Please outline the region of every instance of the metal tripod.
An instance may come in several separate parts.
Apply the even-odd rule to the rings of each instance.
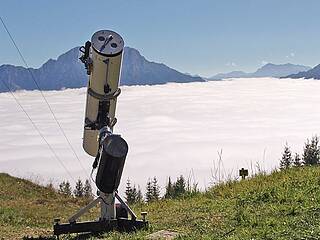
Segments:
[[[143,217],[143,220],[137,220],[137,216],[135,214],[131,209],[115,191],[111,194],[100,193],[99,196],[77,212],[68,219],[69,223],[64,224],[60,224],[60,219],[54,219],[54,235],[58,236],[62,234],[73,233],[97,233],[106,232],[114,230],[123,231],[129,232],[148,227],[148,223],[145,218],[146,214],[145,212],[141,213]],[[77,219],[87,212],[93,207],[100,203],[101,209],[101,215],[98,221],[81,222],[77,222]],[[115,198],[120,202],[120,206],[126,210],[126,212],[130,214],[131,219],[120,217],[117,216],[116,212]]]

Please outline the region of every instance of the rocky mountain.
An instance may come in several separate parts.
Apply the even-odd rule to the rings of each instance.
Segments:
[[[38,84],[42,90],[57,90],[65,88],[77,88],[86,86],[87,84],[88,77],[82,63],[78,59],[79,55],[78,46],[61,55],[56,60],[50,59],[38,69],[30,68],[30,72],[25,68],[20,66],[6,65],[0,65],[0,92],[8,91],[7,87],[3,84],[3,80],[12,90],[24,89],[29,90],[37,89],[37,87],[33,81],[31,74],[34,76]],[[135,48],[125,47],[124,52],[121,79],[121,85],[145,85],[164,84],[170,82],[185,82],[206,81],[200,77],[193,77],[179,72],[163,64],[147,61]]]
[[[269,63],[265,65],[257,70],[257,71],[253,73],[253,77],[281,77],[286,76],[290,74],[293,74],[298,73],[302,71],[306,71],[312,68],[309,68],[311,67],[301,65],[289,64],[291,63],[283,64],[275,64]]]
[[[124,53],[123,65],[121,79],[121,84],[126,85],[143,85],[164,84],[170,82],[179,82],[181,83],[185,82],[206,81],[200,77],[190,76],[191,75],[181,73],[161,63],[151,62],[145,59],[136,49],[132,48],[126,47]]]
[[[211,80],[219,80],[223,79],[230,78],[255,77],[282,77],[286,76],[290,74],[294,74],[298,73],[302,71],[307,71],[312,68],[307,66],[291,64],[290,63],[284,64],[276,64],[268,63],[260,68],[256,71],[252,73],[247,73],[240,71],[235,71],[228,73],[220,73],[208,79]]]
[[[312,79],[310,78],[316,79],[320,79],[320,64],[311,69],[307,71],[303,71],[296,74],[292,74],[282,78],[299,78]]]
[[[231,78],[235,78],[250,77],[250,73],[248,73],[241,71],[231,71],[233,72],[225,73],[220,73],[214,76],[209,78],[211,80],[219,80]]]

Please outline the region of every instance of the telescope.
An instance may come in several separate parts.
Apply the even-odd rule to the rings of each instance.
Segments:
[[[60,224],[60,219],[55,219],[54,224],[54,235],[58,236],[62,234],[86,232],[93,233],[105,232],[113,230],[124,231],[130,231],[147,227],[148,223],[145,219],[145,213],[143,213],[144,219],[138,221],[135,214],[120,196],[117,191],[119,186],[123,169],[128,151],[128,143],[118,134],[114,134],[113,129],[117,121],[115,116],[116,110],[117,98],[121,92],[119,85],[122,58],[124,46],[124,42],[122,38],[118,33],[108,30],[101,30],[94,33],[90,41],[88,41],[79,49],[82,54],[79,58],[84,65],[89,77],[87,88],[87,93],[85,117],[84,122],[83,147],[86,153],[95,158],[92,167],[97,170],[95,182],[98,190],[98,197],[77,212],[68,219],[69,223]],[[85,222],[76,222],[82,215],[98,204],[100,204],[101,211],[99,219],[95,221]],[[115,198],[120,202],[115,205]]]

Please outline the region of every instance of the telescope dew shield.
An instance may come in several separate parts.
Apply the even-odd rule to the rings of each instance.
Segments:
[[[88,154],[95,157],[97,154],[99,146],[98,137],[100,129],[105,126],[113,127],[116,122],[115,113],[116,109],[117,97],[120,93],[119,84],[121,65],[124,42],[121,36],[115,32],[107,30],[102,30],[93,34],[91,39],[90,54],[89,58],[86,61],[88,73],[90,74],[89,78],[87,94],[85,119],[85,123],[83,141],[83,148]]]
[[[123,169],[125,161],[128,151],[128,145],[124,139],[119,135],[110,135],[105,138],[101,145],[100,152],[99,166],[96,177],[96,185],[99,190],[105,193],[113,193],[118,188],[122,174]]]

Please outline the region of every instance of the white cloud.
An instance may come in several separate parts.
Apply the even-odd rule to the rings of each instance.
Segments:
[[[305,140],[314,134],[319,134],[320,111],[314,111],[314,107],[320,102],[320,81],[282,80],[271,78],[249,79],[225,81],[198,83],[122,87],[122,93],[118,98],[117,113],[118,122],[115,128],[115,133],[120,133],[129,144],[129,150],[119,191],[123,192],[127,177],[143,189],[148,178],[156,176],[163,187],[169,175],[173,179],[181,174],[188,175],[193,168],[196,180],[203,186],[204,182],[209,182],[214,160],[218,159],[217,151],[223,148],[223,175],[232,172],[236,175],[240,167],[251,169],[258,161],[261,169],[270,170],[279,165],[279,159],[283,150],[283,146],[287,140],[293,152],[300,152]],[[78,162],[74,157],[45,104],[37,91],[25,91],[15,93],[63,162],[76,179],[79,177],[88,178],[94,158],[85,154],[82,148],[82,138],[85,97],[86,88],[44,92],[52,108],[85,167],[87,174],[83,172]],[[47,180],[51,178],[60,180],[69,178],[57,161],[9,94],[0,93],[1,126],[0,151],[0,171],[27,177],[37,173]],[[266,148],[266,158],[264,153]]]
[[[263,65],[265,65],[269,63],[268,61],[264,60],[262,60],[261,63]]]
[[[293,52],[290,53],[290,54],[285,57],[287,58],[291,58],[295,57],[295,53]]]
[[[227,65],[226,66],[236,67],[237,65],[237,64],[233,62],[229,62],[225,64]]]

